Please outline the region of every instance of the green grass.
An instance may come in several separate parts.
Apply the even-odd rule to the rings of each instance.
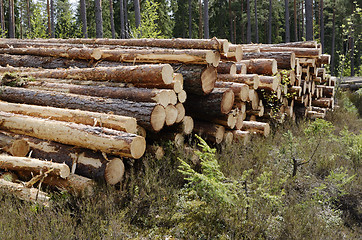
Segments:
[[[2,192],[0,196],[0,225],[1,239],[165,239],[168,235],[178,239],[359,239],[362,233],[362,169],[361,165],[362,151],[362,119],[358,118],[357,112],[341,107],[328,114],[326,121],[308,122],[310,121],[288,122],[273,130],[273,134],[267,138],[255,138],[247,146],[233,145],[214,155],[203,152],[204,164],[194,166],[187,155],[165,142],[166,155],[161,161],[148,156],[127,165],[127,176],[121,189],[100,185],[93,198],[76,198],[64,193],[53,194],[53,204],[48,208],[43,208],[33,204],[21,201]],[[186,176],[179,171],[181,162],[180,158],[199,174],[197,179],[190,175],[191,182],[185,180]],[[296,176],[292,177],[294,156],[300,163],[307,162],[297,168]],[[219,191],[212,186],[220,186]]]

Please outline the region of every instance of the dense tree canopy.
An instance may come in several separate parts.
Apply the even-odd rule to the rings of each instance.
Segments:
[[[288,41],[299,41],[311,38],[308,34],[312,25],[312,39],[324,43],[324,52],[332,55],[333,61],[331,68],[336,75],[341,68],[343,62],[344,74],[354,73],[362,74],[361,54],[362,24],[362,11],[357,1],[341,0],[272,0],[268,1],[236,0],[208,0],[209,37],[225,38],[234,43],[247,43],[247,5],[251,6],[250,11],[251,42],[268,43],[276,43]],[[121,29],[125,29],[125,37],[145,37],[150,36],[168,38],[174,37],[197,38],[204,35],[205,12],[204,5],[206,1],[202,0],[101,0],[102,15],[103,37],[112,38],[112,19],[114,23],[114,36],[118,38],[122,37]],[[86,17],[81,15],[80,0],[13,0],[9,1],[1,0],[0,9],[1,32],[3,37],[30,38],[55,36],[61,38],[82,37],[86,36],[82,29],[84,21],[87,27],[87,35],[91,38],[96,37],[96,15],[95,0],[85,0]],[[150,32],[144,28],[151,27],[156,34],[151,35],[133,34],[136,25],[135,16],[135,1],[140,2],[141,17],[148,19],[153,19],[151,24],[147,20],[143,20],[143,31]],[[48,20],[48,7],[54,11],[54,16]],[[308,14],[309,10],[306,4],[312,2],[312,15]],[[149,10],[150,6],[157,6],[155,11]],[[351,58],[355,64],[351,70]],[[14,2],[14,10],[12,11],[12,2]],[[147,17],[150,13],[155,16]],[[284,6],[288,6],[287,12]],[[122,8],[119,3],[123,3]]]

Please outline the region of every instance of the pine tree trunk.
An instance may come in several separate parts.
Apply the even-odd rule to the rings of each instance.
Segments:
[[[324,7],[323,0],[320,0],[320,40],[322,47],[322,53],[324,53],[324,48],[325,50],[324,45],[324,16],[323,11]]]
[[[50,13],[51,29],[51,33],[50,37],[53,38],[55,37],[55,23],[54,8],[54,0],[50,0]]]
[[[289,0],[285,0],[285,42],[290,42],[290,31],[289,14]]]
[[[190,39],[192,39],[192,0],[188,0],[188,4],[189,20],[189,27],[188,25],[189,30],[189,34],[188,34]]]
[[[120,30],[121,30],[120,34],[120,38],[123,39],[125,38],[125,28],[124,13],[124,3],[123,1],[125,0],[121,0],[119,1],[120,3]]]
[[[297,20],[297,14],[296,1],[298,0],[294,0],[294,41],[296,41],[297,43],[298,39],[298,35]]]
[[[204,22],[204,37],[205,39],[209,39],[209,9],[208,11],[209,5],[208,7],[209,0],[205,0],[203,1],[204,3],[204,14],[203,18]]]
[[[335,4],[335,0],[334,2],[333,9],[332,26],[332,39],[331,56],[331,74],[334,74],[335,58],[335,10],[336,12],[335,7],[336,7]]]
[[[305,0],[305,7],[306,25],[306,41],[313,40],[313,7],[312,0]]]
[[[231,0],[229,0],[228,2],[228,6],[229,22],[229,27],[230,41],[231,43],[235,43],[234,39],[233,38],[233,22],[232,15],[231,4]]]
[[[258,29],[258,25],[257,10],[257,0],[254,1],[255,18],[255,33],[256,43],[259,43],[259,38]]]
[[[95,7],[95,14],[96,32],[96,38],[103,38],[103,25],[102,12],[102,8],[101,1],[103,0],[96,0],[94,1]]]
[[[110,14],[110,20],[111,28],[112,38],[115,39],[115,32],[114,19],[113,4],[113,0],[109,0]]]
[[[245,43],[245,38],[244,29],[244,25],[245,25],[243,21],[244,20],[243,16],[244,12],[244,0],[241,0],[241,16],[240,14],[241,22],[241,42],[244,43]]]
[[[199,39],[202,39],[203,37],[203,18],[202,14],[203,16],[202,0],[199,0]]]
[[[0,14],[1,30],[1,34],[5,34],[5,24],[4,11],[4,7],[3,0],[0,0]],[[28,19],[30,19],[30,16],[28,16]],[[30,0],[26,0],[28,1]]]
[[[124,4],[124,14],[125,30],[125,39],[128,39],[129,37],[129,32],[128,17],[128,2],[127,0],[123,0]]]
[[[250,0],[247,0],[247,43],[251,43],[251,20],[250,5]]]
[[[268,26],[268,43],[271,44],[272,42],[272,0],[269,0],[269,11]]]
[[[302,22],[301,31],[301,38],[302,40],[305,35],[304,34],[304,25],[305,27],[304,22],[305,24],[304,17],[305,19],[304,10],[305,10],[304,6],[305,6],[303,1],[305,0],[301,0],[301,17],[302,21],[300,22]]]
[[[50,37],[52,35],[51,30],[52,30],[51,23],[50,8],[50,0],[47,0],[46,4],[47,12],[47,17],[48,33],[48,37]]]
[[[87,27],[86,4],[85,0],[80,0],[80,13],[82,21],[82,30],[83,36],[84,38],[88,38]]]
[[[138,30],[141,26],[141,17],[140,8],[140,4],[139,0],[134,0],[135,17],[136,30],[137,28]],[[142,33],[141,34],[142,36]]]
[[[14,7],[14,0],[9,0],[9,26],[8,28],[9,38],[15,38],[15,24]]]

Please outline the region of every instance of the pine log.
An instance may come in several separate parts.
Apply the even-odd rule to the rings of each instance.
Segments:
[[[228,40],[224,39],[219,39],[215,38],[209,39],[185,39],[181,38],[163,39],[148,38],[140,39],[108,39],[102,38],[92,39],[77,38],[73,39],[41,39],[31,40],[34,41],[48,43],[62,43],[75,44],[98,45],[105,45],[128,46],[151,47],[169,48],[182,49],[206,49],[217,50],[221,52],[227,53],[229,49],[229,44]]]
[[[185,116],[186,111],[185,110],[184,105],[181,103],[177,103],[175,106],[177,110],[177,114],[176,123],[180,123],[182,121]]]
[[[21,157],[25,157],[28,153],[30,149],[29,144],[28,142],[23,139],[16,139],[12,137],[7,135],[0,132],[0,150],[4,151],[9,154],[13,156]]]
[[[234,104],[233,109],[237,109],[239,113],[244,113],[246,110],[246,102],[240,101],[235,101]],[[249,97],[248,98],[249,100]]]
[[[235,129],[240,130],[242,127],[243,126],[243,122],[246,116],[246,113],[245,112],[241,113],[243,112],[239,112],[238,114],[237,112],[236,119]]]
[[[263,89],[267,91],[277,91],[277,89],[280,83],[280,81],[277,76],[259,76],[260,83],[258,87],[258,89]]]
[[[185,102],[187,98],[187,94],[186,91],[182,90],[183,91],[179,91],[181,92],[177,94],[177,98],[178,102],[183,103]],[[171,104],[175,105],[176,103],[173,104],[172,102]]]
[[[256,110],[258,110],[260,100],[259,97],[258,92],[253,89],[249,89],[249,99],[251,103],[251,109]]]
[[[310,110],[310,111],[314,111],[325,114],[327,113],[327,108],[316,107],[312,106]]]
[[[202,50],[188,49],[184,50],[176,49],[106,49],[94,48],[96,49],[88,48],[49,48],[29,47],[27,48],[4,48],[0,49],[0,54],[31,55],[50,57],[61,57],[71,59],[100,60],[104,60],[120,62],[133,62],[156,63],[175,63],[198,64],[211,64],[216,68],[220,60],[220,55],[218,52],[211,50]]]
[[[148,65],[127,66],[109,67],[104,67],[73,69],[49,69],[44,71],[28,72],[23,74],[27,76],[31,76],[35,78],[43,78],[66,79],[82,80],[105,81],[112,81],[137,84],[138,83],[147,83],[152,84],[156,86],[159,84],[170,84],[173,79],[173,71],[172,67],[168,64],[157,64],[152,65],[148,64]]]
[[[156,158],[157,160],[161,160],[165,155],[165,152],[163,147],[158,145],[147,145],[146,152],[150,154]]]
[[[255,74],[234,74],[236,75],[228,74],[218,74],[217,78],[219,81],[228,82],[242,83],[246,84],[251,88],[257,89],[260,83],[259,76]]]
[[[239,100],[243,101],[247,101],[249,98],[248,99],[249,91],[249,86],[246,84],[242,83],[228,82],[216,81],[215,83],[215,87],[218,88],[230,88],[234,93],[235,97],[235,101],[239,101]]]
[[[327,108],[334,108],[334,99],[332,98],[319,98],[321,99],[317,99],[313,100],[311,104],[314,106],[318,107]]]
[[[236,74],[247,74],[247,72],[246,65],[243,63],[236,63]],[[231,72],[230,74],[232,74]]]
[[[189,95],[187,100],[184,105],[187,113],[200,115],[201,114],[205,116],[215,116],[213,117],[221,116],[230,112],[234,103],[234,94],[231,89],[221,88],[215,88],[209,95],[205,96]]]
[[[205,122],[199,121],[195,121],[194,124],[194,133],[195,133],[204,138],[205,140],[216,143],[218,144],[222,142],[224,135],[225,129],[223,126],[216,124]]]
[[[295,60],[296,56],[294,52],[287,52],[244,52],[243,55],[243,59],[245,60],[262,58],[263,59],[275,59],[277,62],[278,69],[294,69],[296,65]]]
[[[17,174],[13,173],[14,172],[4,171],[6,172],[1,171],[0,174],[0,179],[10,182],[14,182],[12,183],[18,182],[19,179]]]
[[[0,157],[0,168],[5,169],[17,171],[23,171],[32,172],[37,174],[53,169],[49,174],[52,175],[59,176],[62,178],[67,178],[70,173],[69,167],[65,164],[39,160],[34,158],[20,157],[11,156],[2,154]]]
[[[171,97],[173,101],[177,100],[176,94],[173,90],[161,89],[139,88],[134,87],[128,88],[114,87],[92,86],[85,86],[70,84],[64,84],[50,83],[43,81],[31,81],[26,83],[26,87],[32,89],[37,89],[51,91],[57,91],[82,95],[101,97],[113,98],[118,99],[122,99],[137,102],[153,102],[161,105],[165,107],[171,103]]]
[[[41,68],[24,67],[13,67],[8,65],[4,67],[0,67],[0,73],[24,73],[28,72],[43,71],[43,69]]]
[[[151,130],[158,131],[163,127],[165,120],[165,111],[163,107],[154,103],[138,103],[125,100],[101,98],[62,93],[55,93],[46,91],[23,89],[19,88],[3,87],[2,91],[0,94],[0,99],[5,101],[55,107],[62,108],[78,109],[82,110],[107,113],[111,112],[116,115],[132,117],[136,118],[138,123],[144,127]]]
[[[318,85],[317,88],[322,89],[323,93],[323,96],[331,98],[333,98],[335,93],[335,88],[334,86],[330,86]]]
[[[175,146],[179,148],[183,147],[185,138],[184,139],[184,135],[181,133],[174,132],[170,131],[164,131],[156,133],[153,132],[147,135],[147,141],[150,142],[157,143],[167,141],[171,141]]]
[[[191,134],[194,127],[194,123],[193,118],[189,116],[185,116],[181,122],[173,125],[173,126],[168,127],[163,130],[166,132],[175,132],[180,133],[184,135],[187,135]],[[162,132],[159,133],[162,134]]]
[[[246,52],[254,51],[251,49],[255,48],[260,50],[260,52],[294,52],[296,57],[313,58],[317,58],[321,56],[322,52],[321,48],[309,48],[289,47],[278,47],[270,46],[272,47],[266,46],[260,46],[256,47],[252,47],[244,48],[243,51]]]
[[[206,95],[210,93],[214,89],[214,85],[217,78],[217,71],[215,67],[209,66],[186,65],[175,65],[174,68],[176,73],[182,74],[184,82],[184,89],[187,93],[191,93],[199,95]]]
[[[217,73],[220,74],[236,74],[236,64],[233,62],[220,62],[217,68]]]
[[[236,116],[235,118],[234,113],[231,113],[220,116],[216,118],[208,119],[204,119],[223,126],[226,128],[230,129],[234,129],[236,124]]]
[[[244,144],[242,145],[246,145],[250,140],[250,135],[249,131],[235,130],[233,131],[232,131],[235,143],[236,142],[238,142]]]
[[[0,128],[15,133],[27,135],[39,138],[77,146],[112,154],[138,159],[143,155],[146,146],[145,139],[137,135],[114,130],[105,128],[95,127],[79,124],[43,119],[21,115],[3,112],[0,112],[0,119],[2,122]]]
[[[277,72],[277,61],[274,59],[252,59],[248,60],[241,60],[240,63],[244,63],[246,65],[247,71],[248,74],[252,74],[267,75],[272,76],[276,74]]]
[[[229,51],[227,53],[221,54],[222,59],[225,59],[229,61],[240,62],[238,61],[242,60],[243,53],[243,49],[241,45],[231,44],[229,46]]]
[[[241,130],[252,132],[254,132],[258,134],[262,135],[266,137],[270,134],[270,127],[268,123],[259,122],[253,121],[244,121],[244,122],[243,126]]]
[[[136,119],[129,117],[125,117],[117,115],[100,113],[77,110],[64,109],[62,108],[45,107],[33,105],[10,103],[0,101],[0,111],[8,112],[25,115],[36,117],[49,119],[61,121],[78,123],[88,125],[95,126],[104,127],[116,130],[123,131],[130,133],[136,133],[136,129],[137,125]]]
[[[265,47],[285,47],[302,48],[317,48],[317,44],[318,45],[316,41],[301,41],[297,42],[290,42],[275,44],[243,44],[242,46],[247,48],[250,47],[256,47],[260,46]]]
[[[166,126],[170,126],[174,124],[176,122],[178,114],[177,108],[173,105],[169,104],[165,109],[166,114],[166,118],[165,120]]]
[[[49,206],[50,197],[44,192],[39,190],[35,188],[28,188],[21,184],[9,182],[2,179],[0,179],[0,189],[4,190],[11,193],[12,194],[18,198],[22,200],[38,203],[40,203],[45,206]]]
[[[299,64],[303,67],[309,66],[310,67],[315,67],[316,65],[316,59],[314,58],[304,58],[300,57],[298,58],[299,60]]]
[[[331,56],[328,54],[323,54],[316,60],[316,64],[319,68],[322,64],[326,64],[329,65],[331,60]]]
[[[77,196],[91,196],[93,195],[95,191],[96,183],[91,179],[75,174],[70,174],[66,179],[62,179],[58,177],[54,176],[49,176],[45,178],[44,179],[43,183],[50,186],[55,187],[63,191],[65,190],[66,191]]]
[[[320,112],[314,111],[307,111],[307,117],[314,120],[315,119],[319,118],[323,119],[325,118],[325,114]]]
[[[289,88],[288,91],[288,92],[292,94],[296,97],[300,97],[302,93],[302,87],[298,86],[293,86]]]

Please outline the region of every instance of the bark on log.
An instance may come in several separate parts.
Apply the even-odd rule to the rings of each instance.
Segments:
[[[235,97],[235,101],[246,101],[250,98],[248,98],[249,92],[249,86],[246,84],[240,83],[228,82],[216,81],[215,83],[215,87],[218,88],[230,88],[234,93]]]
[[[307,118],[314,119],[312,120],[319,118],[323,119],[325,118],[325,114],[320,112],[314,111],[307,111]]]
[[[194,133],[195,133],[204,138],[205,140],[216,143],[218,144],[222,142],[225,130],[225,129],[223,126],[216,124],[205,122],[199,121],[195,121],[194,124]]]
[[[288,47],[273,47],[275,46],[270,47],[266,46],[267,47],[261,46],[259,47],[255,47],[255,49],[259,49],[261,53],[262,52],[294,52],[296,57],[315,58],[317,58],[321,56],[322,54],[322,52],[320,48],[308,48]],[[242,49],[244,52],[248,52],[253,51],[251,47],[250,47]]]
[[[110,128],[111,129],[128,132],[129,133],[136,133],[137,122],[135,118],[121,116],[117,115],[100,113],[77,110],[65,109],[61,108],[47,107],[32,105],[3,102],[0,101],[0,111],[8,112],[25,115],[42,118],[61,121],[70,122],[94,126]]]
[[[191,134],[194,127],[194,123],[193,118],[189,116],[185,116],[181,122],[172,126],[168,127],[164,129],[167,132],[175,132],[180,133],[184,135],[188,135]],[[162,135],[162,132],[161,133]]]
[[[21,157],[25,157],[28,153],[30,149],[29,144],[28,142],[23,139],[17,139],[7,135],[0,132],[0,150],[4,151],[13,156]]]
[[[214,85],[217,78],[217,72],[216,68],[211,66],[183,65],[179,66],[175,65],[174,68],[176,73],[182,74],[184,83],[183,84],[184,89],[187,93],[191,93],[199,95],[206,95],[210,93],[214,89]]]
[[[39,203],[43,204],[45,206],[49,206],[50,197],[44,192],[37,190],[39,189],[33,188],[26,188],[24,185],[16,183],[9,182],[2,179],[0,179],[0,189],[4,190],[11,193],[12,194],[18,198],[22,200]]]
[[[217,68],[217,73],[220,74],[236,74],[236,69],[237,71],[236,64],[233,62],[220,62]]]
[[[270,127],[268,123],[259,122],[253,121],[244,121],[244,123],[242,129],[242,130],[252,132],[254,132],[258,134],[262,135],[266,137],[270,134]]]
[[[147,135],[147,141],[150,142],[148,141],[155,143],[157,142],[170,141],[175,144],[175,146],[179,148],[184,146],[184,135],[181,133],[164,131],[161,133],[162,132],[156,133],[151,133]]]
[[[267,75],[272,76],[276,74],[277,72],[277,61],[274,59],[252,59],[248,60],[241,60],[240,63],[244,63],[246,65],[247,71],[248,74],[252,74]]]
[[[217,68],[220,59],[220,55],[218,52],[211,50],[190,50],[168,49],[106,49],[94,48],[96,49],[88,48],[71,48],[67,49],[59,48],[42,48],[30,47],[28,48],[4,48],[0,49],[0,54],[31,55],[49,57],[61,57],[71,59],[99,60],[103,60],[119,62],[133,62],[156,63],[175,63],[198,64],[210,64]]]
[[[45,172],[51,169],[54,169],[48,174],[58,176],[62,178],[67,178],[70,173],[69,167],[65,164],[39,160],[34,158],[20,157],[11,156],[2,154],[0,157],[0,169],[6,169],[16,171],[23,171],[32,172],[38,174],[41,172]]]
[[[236,63],[236,74],[247,74],[247,72],[246,65],[242,63]]]
[[[277,76],[259,76],[260,83],[258,87],[258,89],[263,89],[267,91],[277,91],[277,89],[280,83],[280,81]]]
[[[165,111],[163,107],[154,103],[138,103],[125,100],[113,99],[109,99],[94,97],[75,95],[74,94],[58,93],[54,94],[53,92],[37,90],[38,91],[19,88],[3,87],[2,91],[0,94],[0,99],[5,101],[55,107],[62,108],[78,109],[82,110],[107,113],[111,112],[116,115],[126,116],[135,118],[139,124],[148,129],[155,131],[159,131],[163,127],[165,120]]]
[[[328,86],[320,85],[315,86],[318,88],[316,89],[322,89],[322,93],[323,93],[322,95],[329,98],[333,98],[335,93],[335,87],[333,86]]]
[[[144,138],[137,135],[109,129],[89,126],[85,125],[37,118],[9,113],[4,112],[0,112],[0,116],[1,124],[0,128],[15,133],[27,135],[39,138],[77,146],[103,152],[137,159],[141,157],[144,153],[146,145]]]
[[[321,99],[317,99],[313,100],[311,104],[314,106],[318,107],[327,108],[334,108],[334,99],[332,98],[319,98]]]
[[[298,42],[290,42],[275,44],[243,44],[242,46],[247,48],[250,47],[256,47],[260,46],[265,47],[285,47],[302,48],[317,48],[317,42],[315,41],[300,41]]]
[[[215,88],[209,95],[205,96],[190,95],[184,105],[187,112],[191,114],[198,114],[198,115],[202,114],[205,116],[215,116],[213,117],[221,116],[230,112],[232,108],[234,101],[234,94],[232,90],[223,88]]]
[[[294,52],[259,52],[261,53],[255,52],[244,52],[243,55],[243,59],[245,60],[262,58],[263,59],[275,59],[277,62],[278,69],[294,69],[296,64],[295,61],[296,56]]]
[[[172,68],[169,64],[157,64],[151,65],[146,65],[129,66],[109,67],[104,67],[73,69],[50,69],[42,71],[30,72],[24,73],[21,75],[30,76],[37,78],[43,78],[66,79],[82,80],[101,81],[113,81],[118,82],[138,84],[147,83],[151,84],[155,86],[159,85],[170,84],[173,79],[173,74],[174,72]]]
[[[259,85],[259,76],[255,74],[237,74],[233,75],[229,74],[218,74],[218,76],[217,78],[219,81],[228,82],[242,83],[246,84],[251,88],[257,89]]]
[[[161,105],[165,107],[172,102],[170,100],[177,100],[174,90],[162,89],[139,88],[133,87],[128,88],[116,87],[90,86],[68,84],[54,83],[43,81],[30,81],[26,83],[26,87],[32,89],[36,89],[50,91],[55,91],[89,96],[104,97],[118,99],[122,99],[137,102],[153,102]]]
[[[242,60],[243,53],[243,49],[241,45],[231,44],[230,44],[229,48],[229,52],[225,53],[221,55],[223,59],[225,59],[231,61],[240,62],[238,61]]]
[[[156,158],[157,160],[161,160],[165,155],[165,152],[162,146],[156,145],[147,145],[146,152],[150,154]]]
[[[288,91],[290,93],[294,94],[296,98],[297,97],[300,97],[302,93],[302,87],[298,86],[293,86],[289,88]]]
[[[229,129],[234,129],[236,124],[236,116],[235,118],[234,113],[230,113],[216,118],[208,119],[204,119],[209,121],[223,126]]]
[[[239,112],[236,116],[236,120],[235,129],[240,130],[242,128],[244,119],[246,118],[246,114],[245,111],[243,112]]]
[[[55,187],[63,191],[65,190],[68,192],[77,196],[91,196],[93,195],[95,191],[96,183],[91,179],[75,174],[70,174],[66,179],[62,179],[58,177],[52,176],[45,177],[43,183],[50,186]]]
[[[75,44],[98,45],[105,45],[128,46],[153,47],[167,48],[184,49],[208,49],[217,50],[221,52],[227,53],[229,49],[229,44],[228,40],[224,39],[219,39],[215,38],[209,39],[183,39],[181,38],[163,39],[146,38],[142,39],[106,39],[104,38],[92,39],[76,38],[74,39],[37,39],[32,41],[48,43],[62,43]]]
[[[329,65],[331,60],[331,56],[328,54],[323,54],[316,60],[316,64],[319,68],[322,64],[327,64]]]

